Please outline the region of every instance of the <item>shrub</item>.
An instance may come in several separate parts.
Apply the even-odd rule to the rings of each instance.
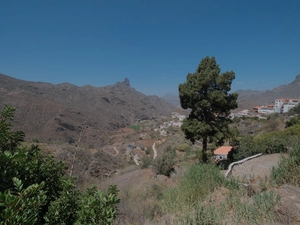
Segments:
[[[236,161],[240,160],[249,156],[253,155],[258,152],[257,147],[254,142],[253,137],[249,136],[245,136],[247,137],[243,137],[239,140],[237,148],[233,153],[233,160]]]
[[[84,224],[80,219],[84,217],[86,221],[93,221],[94,224],[111,224],[116,212],[116,206],[120,200],[117,198],[118,192],[115,187],[111,187],[106,194],[93,188],[84,193],[75,188],[74,178],[67,177],[64,173],[66,165],[64,162],[56,162],[52,156],[42,157],[41,150],[37,145],[33,145],[28,149],[19,145],[23,140],[25,134],[21,131],[12,131],[11,127],[15,108],[11,107],[5,106],[1,114],[0,121],[0,217],[1,225],[16,224]]]
[[[278,165],[278,167],[273,167],[272,170],[271,175],[272,179],[275,183],[279,185],[287,183],[295,186],[300,187],[300,143],[298,142],[290,151],[288,157],[282,157]]]
[[[294,117],[287,121],[286,122],[286,128],[299,124],[300,124],[300,114],[298,114],[298,115]]]
[[[175,148],[176,150],[184,152],[188,150],[189,149],[189,145],[184,143],[181,143],[175,146]]]
[[[290,109],[288,113],[289,115],[300,114],[300,104],[297,105],[291,109]]]
[[[170,176],[172,171],[175,164],[175,158],[176,154],[175,150],[168,146],[165,152],[157,157],[153,162],[154,170],[155,168],[156,173],[165,175],[166,176]]]
[[[129,128],[131,128],[135,131],[139,131],[140,130],[140,126],[138,125],[130,125]]]
[[[152,161],[152,159],[148,156],[143,156],[141,159],[141,166],[142,170],[144,168],[146,168],[151,165]]]
[[[146,147],[145,153],[148,155],[150,155],[151,151],[152,150],[148,147],[147,149]]]
[[[279,200],[278,196],[271,191],[258,193],[254,194],[251,199],[247,194],[247,190],[240,187],[237,181],[233,179],[225,179],[222,173],[214,165],[206,164],[193,165],[186,171],[186,175],[182,178],[177,186],[167,190],[163,196],[164,209],[169,213],[173,214],[175,219],[171,219],[170,224],[244,224],[271,224],[274,219],[275,211],[275,207]],[[219,196],[218,200],[215,196]]]

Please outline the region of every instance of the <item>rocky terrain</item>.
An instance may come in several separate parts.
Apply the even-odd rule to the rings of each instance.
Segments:
[[[81,138],[81,142],[91,144],[104,145],[107,140],[107,132],[120,129],[141,120],[157,119],[161,116],[169,115],[170,112],[174,110],[173,106],[157,96],[147,96],[130,87],[130,83],[128,79],[110,86],[102,87],[85,86],[79,87],[68,83],[64,83],[56,85],[48,83],[34,82],[23,81],[15,78],[0,74],[0,105],[1,109],[5,105],[15,106],[17,109],[15,116],[15,128],[23,130],[26,134],[27,140],[35,139],[41,142],[54,143],[73,143],[78,139],[81,132],[84,128],[84,134]]]

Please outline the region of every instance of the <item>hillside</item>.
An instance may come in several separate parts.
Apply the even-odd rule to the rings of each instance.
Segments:
[[[256,105],[262,105],[270,103],[274,103],[275,98],[299,98],[300,94],[300,74],[296,76],[295,80],[288,84],[284,85],[282,85],[271,90],[263,91],[253,91],[249,90],[245,91],[237,91],[237,93],[239,93],[238,103],[240,109],[244,108],[248,108],[249,109]]]
[[[152,119],[167,115],[174,110],[173,106],[157,96],[147,96],[137,91],[131,87],[128,79],[110,86],[102,87],[85,86],[79,87],[68,83],[64,83],[56,85],[48,83],[23,81],[15,78],[0,74],[0,105],[1,109],[4,105],[17,106],[17,111],[15,117],[15,128],[25,131],[27,139],[35,138],[42,142],[55,143],[67,142],[72,143],[78,140],[81,129],[85,130],[85,135],[81,138],[81,142],[85,142],[90,144],[103,145],[107,141],[106,133],[129,125],[141,120]]]
[[[168,93],[169,94],[165,94],[162,98],[168,102],[169,103],[176,107],[180,107],[180,101],[179,96],[174,94]]]

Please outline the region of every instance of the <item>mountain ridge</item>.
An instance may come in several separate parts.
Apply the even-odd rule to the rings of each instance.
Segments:
[[[127,78],[122,82],[118,82],[113,85],[102,87],[94,87],[90,85],[86,85],[81,87],[68,83],[54,84],[41,82],[23,81],[0,73],[0,104],[1,108],[5,105],[11,105],[17,107],[14,126],[18,129],[24,130],[28,138],[36,138],[43,142],[54,142],[52,141],[74,143],[78,138],[82,130],[85,129],[85,134],[81,139],[82,142],[104,145],[107,141],[107,132],[123,128],[140,120],[151,119],[156,119],[161,116],[165,116],[175,109],[174,107],[162,99],[156,96],[147,96],[130,87],[130,83]]]
[[[237,109],[233,111],[244,109],[252,109],[254,106],[259,105],[264,105],[272,103],[274,103],[275,99],[280,98],[300,98],[300,74],[295,77],[295,78],[291,83],[281,85],[270,90],[261,91],[248,89],[244,90],[238,90],[234,92],[239,94],[238,99],[238,109]],[[180,107],[179,95],[170,94],[166,94],[162,97],[171,104],[177,107]]]
[[[260,91],[247,90],[248,94],[247,93],[242,91],[236,93],[239,93],[238,101],[239,107],[239,109],[248,108],[248,109],[252,108],[256,105],[264,105],[272,103],[274,103],[275,99],[280,98],[296,98],[296,99],[300,98],[300,74],[295,77],[295,78],[291,83],[281,85],[270,90]]]

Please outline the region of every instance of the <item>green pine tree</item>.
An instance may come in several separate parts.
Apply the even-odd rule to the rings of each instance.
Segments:
[[[207,57],[202,59],[195,73],[188,73],[185,83],[179,85],[179,95],[182,108],[191,110],[189,117],[184,120],[181,129],[185,134],[187,139],[188,139],[194,144],[196,140],[201,140],[203,148],[202,151],[202,161],[207,163],[207,143],[213,141],[219,146],[223,144],[229,133],[228,130],[229,118],[230,110],[237,108],[237,100],[238,94],[234,93],[230,93],[232,81],[235,77],[235,73],[233,71],[222,73],[214,57]]]

